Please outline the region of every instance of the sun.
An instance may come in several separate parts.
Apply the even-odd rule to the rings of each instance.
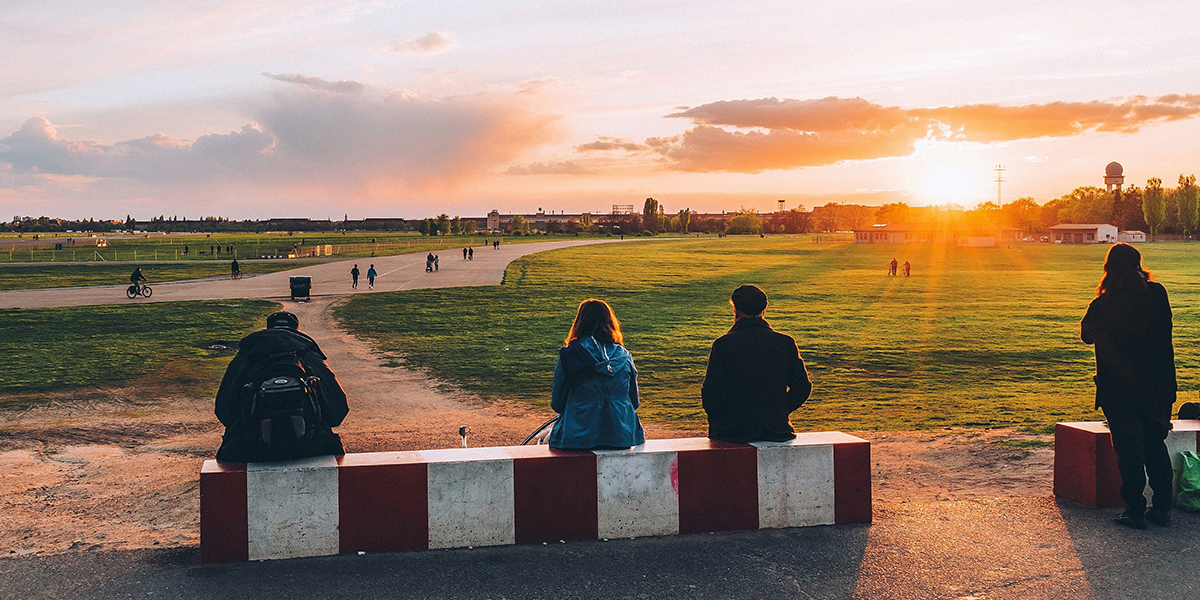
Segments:
[[[979,192],[979,181],[980,175],[973,170],[963,165],[949,164],[941,164],[935,166],[927,173],[924,190],[926,197],[934,204],[951,203],[964,203],[975,198]]]

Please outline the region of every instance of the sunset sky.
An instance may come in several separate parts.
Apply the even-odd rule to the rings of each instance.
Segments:
[[[0,21],[0,219],[16,215],[77,217],[226,216],[235,218],[481,215],[487,212],[603,211],[654,196],[671,212],[732,210],[845,202],[973,205],[996,197],[993,166],[1005,164],[1004,199],[1032,196],[1042,203],[1081,185],[1102,185],[1104,165],[1119,160],[1130,184],[1200,171],[1200,18],[1194,0],[1149,2],[975,1],[728,2],[655,1],[488,2],[138,1],[5,0]]]

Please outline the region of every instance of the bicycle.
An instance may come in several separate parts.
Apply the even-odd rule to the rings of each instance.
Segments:
[[[150,298],[153,292],[151,287],[147,285],[143,285],[133,284],[128,287],[126,291],[127,297],[131,299],[138,297],[140,295],[146,298]]]

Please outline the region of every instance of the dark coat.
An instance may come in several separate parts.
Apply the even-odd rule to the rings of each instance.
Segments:
[[[1160,283],[1150,281],[1145,292],[1107,291],[1092,301],[1081,323],[1081,338],[1086,343],[1095,345],[1096,365],[1096,407],[1108,410],[1137,409],[1158,409],[1173,404],[1176,398],[1177,385],[1172,338],[1172,316],[1166,291]]]
[[[574,341],[567,347],[560,349],[552,387],[551,408],[561,416],[549,436],[549,447],[563,449],[626,448],[645,443],[644,432],[636,413],[639,403],[637,373],[631,354],[619,344],[598,341],[591,337]]]
[[[346,395],[325,362],[326,358],[315,341],[302,333],[284,328],[272,328],[252,333],[241,340],[238,353],[228,366],[216,396],[215,413],[226,429],[221,446],[216,455],[217,460],[236,462],[260,462],[301,458],[311,456],[345,454],[339,437],[331,428],[339,426],[349,412]],[[313,438],[301,452],[287,456],[276,456],[264,454],[255,443],[258,434],[253,425],[244,422],[242,412],[242,389],[254,372],[270,356],[282,352],[294,352],[309,373],[320,378],[318,393],[322,422],[318,424]]]
[[[748,317],[738,320],[728,332],[713,342],[702,390],[702,402],[709,419],[709,438],[740,443],[755,441],[785,441],[795,438],[795,433],[789,422],[789,415],[803,404],[811,394],[812,386],[794,338],[774,331],[762,317]]]

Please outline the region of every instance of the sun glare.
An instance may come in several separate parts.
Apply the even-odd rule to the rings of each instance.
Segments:
[[[926,178],[924,191],[929,201],[936,204],[947,203],[964,203],[975,198],[980,190],[979,181],[982,175],[963,165],[943,164],[935,167],[930,170]]]

